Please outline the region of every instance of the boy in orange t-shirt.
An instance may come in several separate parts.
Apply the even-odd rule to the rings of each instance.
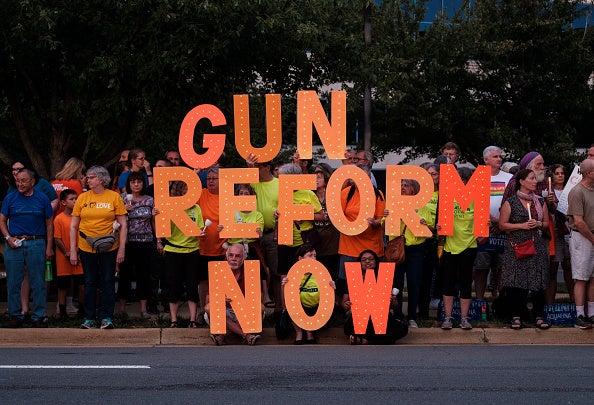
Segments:
[[[64,210],[54,218],[54,237],[56,248],[56,263],[57,273],[58,301],[61,319],[67,319],[66,304],[66,296],[73,283],[79,287],[79,304],[81,307],[84,298],[83,289],[84,285],[82,276],[83,270],[80,259],[75,267],[70,263],[70,227],[73,208],[77,199],[77,192],[71,189],[65,189],[60,194],[60,203]]]

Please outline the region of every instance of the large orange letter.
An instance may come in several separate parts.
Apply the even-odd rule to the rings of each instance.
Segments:
[[[385,334],[386,332],[390,301],[390,297],[393,279],[394,275],[395,263],[390,263],[384,262],[379,264],[378,278],[376,283],[374,271],[370,269],[367,270],[363,281],[361,271],[361,264],[357,262],[348,262],[344,264],[347,277],[348,288],[355,333],[365,335],[370,315],[376,334]]]
[[[347,235],[357,235],[365,231],[370,226],[366,219],[369,217],[374,217],[376,198],[370,178],[363,170],[353,165],[345,165],[334,171],[328,183],[326,194],[328,215],[331,221],[338,230]],[[342,186],[347,179],[352,179],[358,188],[360,201],[360,211],[356,220],[352,222],[346,218],[342,208],[341,197]]]
[[[226,297],[230,298],[230,304],[244,333],[260,333],[262,329],[262,320],[260,280],[260,263],[256,260],[245,260],[244,267],[245,298],[229,266],[227,261],[209,262],[208,266],[209,278],[210,329],[212,334],[226,334]]]
[[[346,92],[342,91],[331,91],[331,116],[333,124],[331,125],[321,104],[318,95],[316,91],[299,91],[297,94],[297,151],[299,152],[301,159],[312,159],[312,123],[315,127],[322,144],[329,159],[343,159],[346,148]]]
[[[180,154],[183,160],[189,165],[194,168],[206,168],[215,164],[223,152],[225,144],[225,134],[204,134],[203,139],[203,147],[208,149],[204,155],[199,155],[195,153],[193,144],[195,127],[200,120],[205,118],[210,120],[213,127],[226,125],[226,120],[223,113],[215,105],[203,104],[192,109],[185,117],[181,125],[180,130],[178,144]]]
[[[160,214],[155,216],[156,237],[169,237],[171,234],[171,222],[175,223],[184,234],[190,236],[200,236],[201,230],[188,216],[183,210],[193,206],[200,197],[202,189],[200,179],[194,171],[185,167],[155,167],[153,171],[154,177],[155,208],[159,208]],[[173,197],[169,195],[169,185],[171,181],[183,181],[189,186],[186,195]]]
[[[461,180],[454,165],[448,164],[441,164],[440,169],[439,210],[438,215],[440,228],[438,232],[441,235],[452,235],[454,226],[454,199],[458,202],[462,210],[466,210],[474,199],[474,234],[478,237],[487,237],[489,234],[489,228],[488,224],[490,212],[490,168],[484,165],[478,166],[470,179],[465,186]]]
[[[392,165],[388,165],[386,173],[386,207],[391,213],[386,217],[385,228],[386,235],[400,235],[400,222],[401,218],[415,236],[420,236],[431,237],[432,235],[428,227],[420,224],[420,217],[415,211],[427,204],[433,193],[433,181],[427,171],[417,166]],[[412,196],[405,195],[401,195],[401,180],[408,179],[416,180],[420,185],[420,192]]]
[[[315,175],[309,174],[288,174],[279,176],[279,202],[278,209],[280,214],[278,220],[278,243],[284,245],[291,245],[293,242],[293,221],[298,220],[313,220],[314,214],[312,205],[306,204],[293,204],[293,192],[296,190],[310,190],[315,189],[315,184],[316,180]]]
[[[266,145],[260,148],[253,147],[251,143],[250,132],[249,103],[249,95],[234,95],[235,144],[239,155],[246,159],[250,153],[258,156],[258,161],[263,162],[272,161],[278,154],[282,146],[282,122],[281,99],[280,94],[266,94],[266,132],[267,136]]]
[[[284,293],[285,305],[293,321],[302,329],[313,331],[322,328],[330,318],[332,314],[334,306],[334,298],[335,294],[334,290],[330,285],[332,278],[323,264],[313,259],[303,259],[296,262],[291,268],[287,275],[289,281],[284,287]],[[301,304],[300,297],[300,284],[302,277],[305,273],[312,273],[318,284],[318,288],[320,295],[320,299],[318,308],[314,316],[308,316],[305,312]]]
[[[235,223],[235,211],[247,210],[251,211],[256,209],[256,196],[234,196],[235,184],[248,183],[258,183],[258,168],[236,168],[234,169],[219,169],[219,223],[224,227],[220,234],[220,238],[258,238],[256,230],[257,224],[251,224]]]

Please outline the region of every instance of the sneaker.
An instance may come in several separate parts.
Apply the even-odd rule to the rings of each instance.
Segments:
[[[42,318],[35,320],[32,321],[32,328],[48,328],[48,318],[46,317],[42,317]]]
[[[81,325],[80,328],[83,329],[92,329],[96,327],[95,321],[94,320],[90,320],[86,319]]]
[[[582,329],[592,329],[593,326],[590,320],[585,315],[581,315],[576,318],[575,325],[575,327]]]
[[[114,329],[115,327],[111,319],[112,318],[104,318],[101,323],[100,329]]]
[[[443,323],[442,321],[441,329],[448,330],[452,329],[453,327],[453,318],[451,317],[445,317]]]
[[[472,329],[472,325],[471,324],[468,317],[462,317],[461,320],[460,325],[461,329],[465,330],[469,330]],[[443,329],[443,324],[442,327]]]
[[[73,315],[78,313],[78,308],[72,303],[71,303],[67,305],[66,310],[67,314]]]
[[[208,314],[205,312],[203,317],[206,324],[210,326],[210,322]]]
[[[438,309],[439,304],[440,300],[436,298],[432,298],[429,305],[429,309],[435,310]]]
[[[418,323],[417,325],[416,321],[411,319],[411,320],[408,321],[408,324],[409,328],[418,328]]]
[[[140,316],[142,320],[143,319],[151,319],[151,315],[150,313],[146,311],[142,311]]]

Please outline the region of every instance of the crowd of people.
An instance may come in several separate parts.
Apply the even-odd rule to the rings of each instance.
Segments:
[[[520,329],[529,323],[542,330],[552,326],[544,315],[544,306],[555,301],[559,264],[577,314],[575,326],[589,330],[594,322],[594,187],[594,144],[579,167],[583,179],[569,193],[566,214],[557,209],[569,173],[560,163],[546,166],[541,154],[531,150],[517,164],[503,163],[502,148],[488,145],[483,152],[484,164],[491,170],[489,237],[474,236],[474,203],[464,209],[456,202],[454,208],[454,233],[447,237],[441,236],[438,214],[441,164],[455,165],[464,184],[470,180],[474,171],[467,167],[457,167],[462,152],[454,142],[447,142],[438,157],[421,165],[433,179],[434,190],[429,202],[417,211],[421,224],[432,237],[416,236],[401,219],[400,230],[404,238],[405,261],[396,264],[386,335],[376,334],[370,321],[365,334],[354,333],[345,263],[359,262],[364,275],[368,269],[377,273],[387,242],[399,236],[386,234],[385,220],[392,214],[371,170],[375,159],[369,151],[346,150],[342,165],[356,165],[369,179],[374,191],[374,207],[363,232],[352,236],[339,232],[329,218],[325,191],[334,170],[328,163],[314,163],[295,154],[290,162],[260,161],[253,155],[246,159],[246,166],[258,168],[258,182],[236,186],[236,195],[256,195],[256,211],[236,211],[235,222],[256,224],[257,237],[229,239],[219,237],[223,227],[219,222],[219,170],[227,165],[224,153],[214,166],[196,171],[202,184],[202,193],[195,205],[184,211],[202,232],[199,236],[187,236],[173,223],[170,237],[155,237],[155,216],[161,214],[154,201],[153,168],[184,165],[178,151],[170,150],[152,167],[142,149],[124,150],[112,172],[98,165],[87,169],[81,159],[71,158],[51,182],[38,177],[25,158],[13,161],[5,178],[9,184],[0,209],[0,230],[6,242],[4,257],[7,273],[9,327],[22,327],[32,294],[33,306],[30,314],[32,327],[46,328],[46,272],[53,263],[58,291],[58,309],[61,319],[77,311],[84,317],[81,328],[112,329],[116,301],[124,312],[135,280],[141,318],[148,319],[159,312],[159,302],[170,315],[170,328],[179,327],[178,310],[182,299],[187,300],[190,313],[188,328],[202,327],[209,318],[208,262],[226,260],[243,290],[243,260],[260,260],[262,308],[270,310],[276,323],[280,323],[286,310],[283,291],[289,271],[298,260],[312,257],[324,265],[331,276],[335,295],[335,311],[346,311],[345,333],[350,344],[389,344],[406,335],[439,299],[443,302],[442,330],[452,329],[456,322],[452,314],[454,303],[459,300],[461,316],[459,326],[464,330],[473,329],[469,312],[473,297],[481,301],[489,290],[512,330]],[[314,220],[293,221],[292,244],[278,243],[279,177],[311,173],[316,175],[316,189],[294,191],[293,203],[313,206]],[[340,197],[342,211],[349,222],[358,217],[362,198],[355,182],[345,181]],[[310,272],[300,282],[301,303],[310,316],[316,311],[320,296],[316,279]],[[238,335],[252,346],[260,335],[243,332],[231,306],[227,305],[227,333]],[[315,331],[304,330],[292,322],[296,344],[316,344]],[[403,179],[401,185],[401,195],[416,195],[421,187],[415,179]],[[184,196],[189,186],[180,180],[170,183],[170,196]],[[227,344],[226,335],[211,335],[215,345]],[[406,312],[403,307],[403,290],[407,290]],[[76,310],[73,296],[80,306]]]

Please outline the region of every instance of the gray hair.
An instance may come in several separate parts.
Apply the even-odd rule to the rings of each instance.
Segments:
[[[111,178],[108,171],[105,167],[101,166],[93,166],[87,170],[87,175],[90,173],[95,174],[100,181],[102,182],[104,187],[109,187],[109,184],[111,180]]]
[[[413,189],[414,193],[414,195],[418,194],[420,190],[420,185],[416,180],[412,179],[404,179],[403,178],[402,183],[410,185]]]
[[[361,169],[370,177],[371,177],[371,170],[369,166],[364,164],[359,164],[359,163],[355,166]]]
[[[497,152],[502,153],[502,149],[496,146],[491,145],[491,146],[486,147],[483,152],[483,158],[485,158],[489,157],[490,153],[493,152]]]
[[[582,175],[587,174],[590,172],[594,171],[594,160],[590,159],[586,159],[580,163],[580,171]]]
[[[282,174],[303,174],[302,168],[297,165],[292,163],[288,163],[283,165],[279,168],[279,175]]]

